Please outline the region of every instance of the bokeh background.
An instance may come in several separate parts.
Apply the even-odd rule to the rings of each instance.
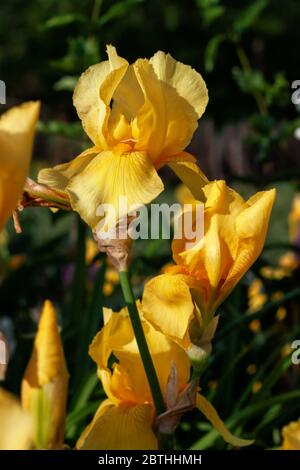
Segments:
[[[79,75],[89,66],[105,58],[105,45],[111,43],[117,47],[119,54],[132,61],[139,57],[149,57],[159,49],[169,52],[178,60],[190,64],[202,74],[207,83],[210,97],[209,105],[190,146],[190,151],[197,155],[200,165],[210,179],[223,178],[246,197],[263,188],[277,187],[278,195],[265,248],[260,258],[220,310],[219,328],[213,343],[213,351],[202,378],[202,388],[231,430],[256,439],[255,448],[277,448],[281,443],[281,427],[300,416],[300,367],[291,363],[291,343],[300,337],[300,229],[300,200],[298,195],[300,172],[300,107],[292,103],[292,81],[299,79],[300,5],[298,0],[254,0],[250,1],[210,0],[63,0],[10,0],[0,4],[0,77],[7,85],[7,105],[1,105],[0,112],[13,105],[32,99],[42,100],[42,110],[35,146],[31,177],[35,177],[40,168],[70,160],[88,145],[72,104],[72,91]],[[57,309],[71,378],[65,441],[72,446],[104,396],[92,362],[87,356],[88,344],[101,325],[101,304],[118,310],[123,304],[116,273],[98,253],[90,233],[73,213],[52,213],[46,209],[26,209],[21,216],[22,234],[16,236],[11,222],[0,236],[0,329],[9,342],[10,360],[3,385],[17,394],[31,348],[43,300],[50,297]],[[136,297],[141,295],[144,282],[170,262],[170,242],[166,240],[135,241],[133,253],[132,274]],[[223,449],[228,447],[197,411],[186,415],[177,433],[178,448]],[[177,199],[179,182],[164,170],[167,189],[158,201],[171,202]]]

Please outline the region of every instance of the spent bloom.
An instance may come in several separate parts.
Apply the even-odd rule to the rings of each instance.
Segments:
[[[40,102],[28,102],[18,106],[14,107],[3,114],[0,118],[0,232],[7,220],[17,205],[18,199],[21,197],[26,178],[28,174],[31,157],[36,124],[39,114],[40,106]]]
[[[132,65],[118,55],[114,47],[107,46],[108,60],[90,67],[82,74],[74,91],[73,102],[86,133],[92,142],[92,146],[86,150],[71,162],[42,170],[39,175],[39,181],[68,196],[72,206],[93,229],[104,214],[96,214],[97,208],[104,204],[111,205],[119,218],[125,215],[119,196],[127,196],[128,207],[137,206],[151,202],[164,188],[162,181],[156,171],[167,163],[184,182],[191,178],[193,173],[198,174],[206,181],[205,177],[195,163],[195,158],[184,150],[191,140],[193,134],[197,127],[197,121],[204,113],[208,100],[208,93],[205,83],[200,74],[188,66],[174,60],[170,54],[159,51],[149,60],[140,58]],[[108,212],[105,221],[107,228],[115,223],[115,214]],[[201,185],[192,186],[198,199],[201,191]]]

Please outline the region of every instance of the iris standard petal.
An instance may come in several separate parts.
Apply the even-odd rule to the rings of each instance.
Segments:
[[[175,155],[185,149],[191,140],[193,134],[197,127],[197,121],[198,117],[196,111],[186,99],[179,95],[178,91],[172,85],[158,78],[151,63],[145,59],[140,59],[135,62],[134,67],[137,78],[144,94],[144,104],[140,109],[133,124],[133,138],[138,141],[135,145],[136,150],[146,151],[154,163],[155,161],[169,155]]]
[[[172,56],[161,51],[158,51],[150,60],[158,79],[168,84],[177,90],[178,94],[186,100],[196,111],[198,118],[202,116],[208,103],[208,91],[205,83],[201,75],[191,67],[175,60]]]
[[[81,76],[74,91],[73,102],[86,133],[95,145],[100,149],[107,149],[110,145],[110,137],[107,127],[111,110],[110,103],[114,92],[125,74],[128,67],[128,62],[124,59],[118,56],[114,47],[108,46],[107,48],[108,60],[92,66],[87,69]]]

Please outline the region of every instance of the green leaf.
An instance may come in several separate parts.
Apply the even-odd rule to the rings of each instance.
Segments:
[[[197,2],[203,22],[204,25],[207,26],[211,25],[214,21],[224,14],[225,8],[221,5],[219,0],[197,0]]]
[[[95,23],[99,25],[99,26],[103,26],[111,21],[116,19],[122,17],[128,12],[129,8],[133,6],[143,2],[145,0],[124,0],[119,2],[115,3],[108,9],[106,13],[102,15],[98,21]]]
[[[269,2],[268,0],[257,0],[253,2],[247,7],[238,15],[233,23],[233,29],[238,33],[242,33],[252,25],[258,17],[263,10],[265,9]]]
[[[212,72],[214,68],[215,64],[216,57],[219,49],[220,44],[226,40],[226,36],[223,34],[219,34],[215,36],[209,41],[205,50],[205,59],[204,57],[205,64],[205,68],[208,72]]]
[[[83,23],[87,21],[85,17],[85,16],[82,15],[77,13],[70,13],[63,15],[55,16],[46,21],[42,26],[42,29],[45,30],[62,27],[69,25],[73,23]]]
[[[73,91],[75,87],[78,80],[78,76],[68,76],[68,75],[63,77],[54,84],[53,88],[58,91],[65,91],[65,90],[69,91]]]

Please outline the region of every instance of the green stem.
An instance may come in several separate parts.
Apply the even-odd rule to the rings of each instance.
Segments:
[[[236,45],[236,52],[243,70],[248,73],[252,72],[252,68],[248,58],[245,51],[241,45]],[[262,115],[267,115],[268,113],[268,108],[264,98],[262,94],[258,92],[253,91],[252,94],[255,100],[258,107],[259,111]]]
[[[154,405],[156,410],[156,414],[159,415],[166,411],[164,401],[157,376],[155,369],[148,347],[137,308],[129,278],[127,270],[119,273],[121,287],[123,292],[124,298],[127,305],[132,325],[145,371],[149,384],[153,399]]]
[[[134,296],[127,271],[122,271],[119,273],[120,283],[125,301],[127,306],[133,329],[144,368],[152,395],[153,401],[157,417],[166,411],[164,400],[153,362],[147,343]],[[160,444],[163,449],[174,449],[173,435],[164,435],[160,434]]]

